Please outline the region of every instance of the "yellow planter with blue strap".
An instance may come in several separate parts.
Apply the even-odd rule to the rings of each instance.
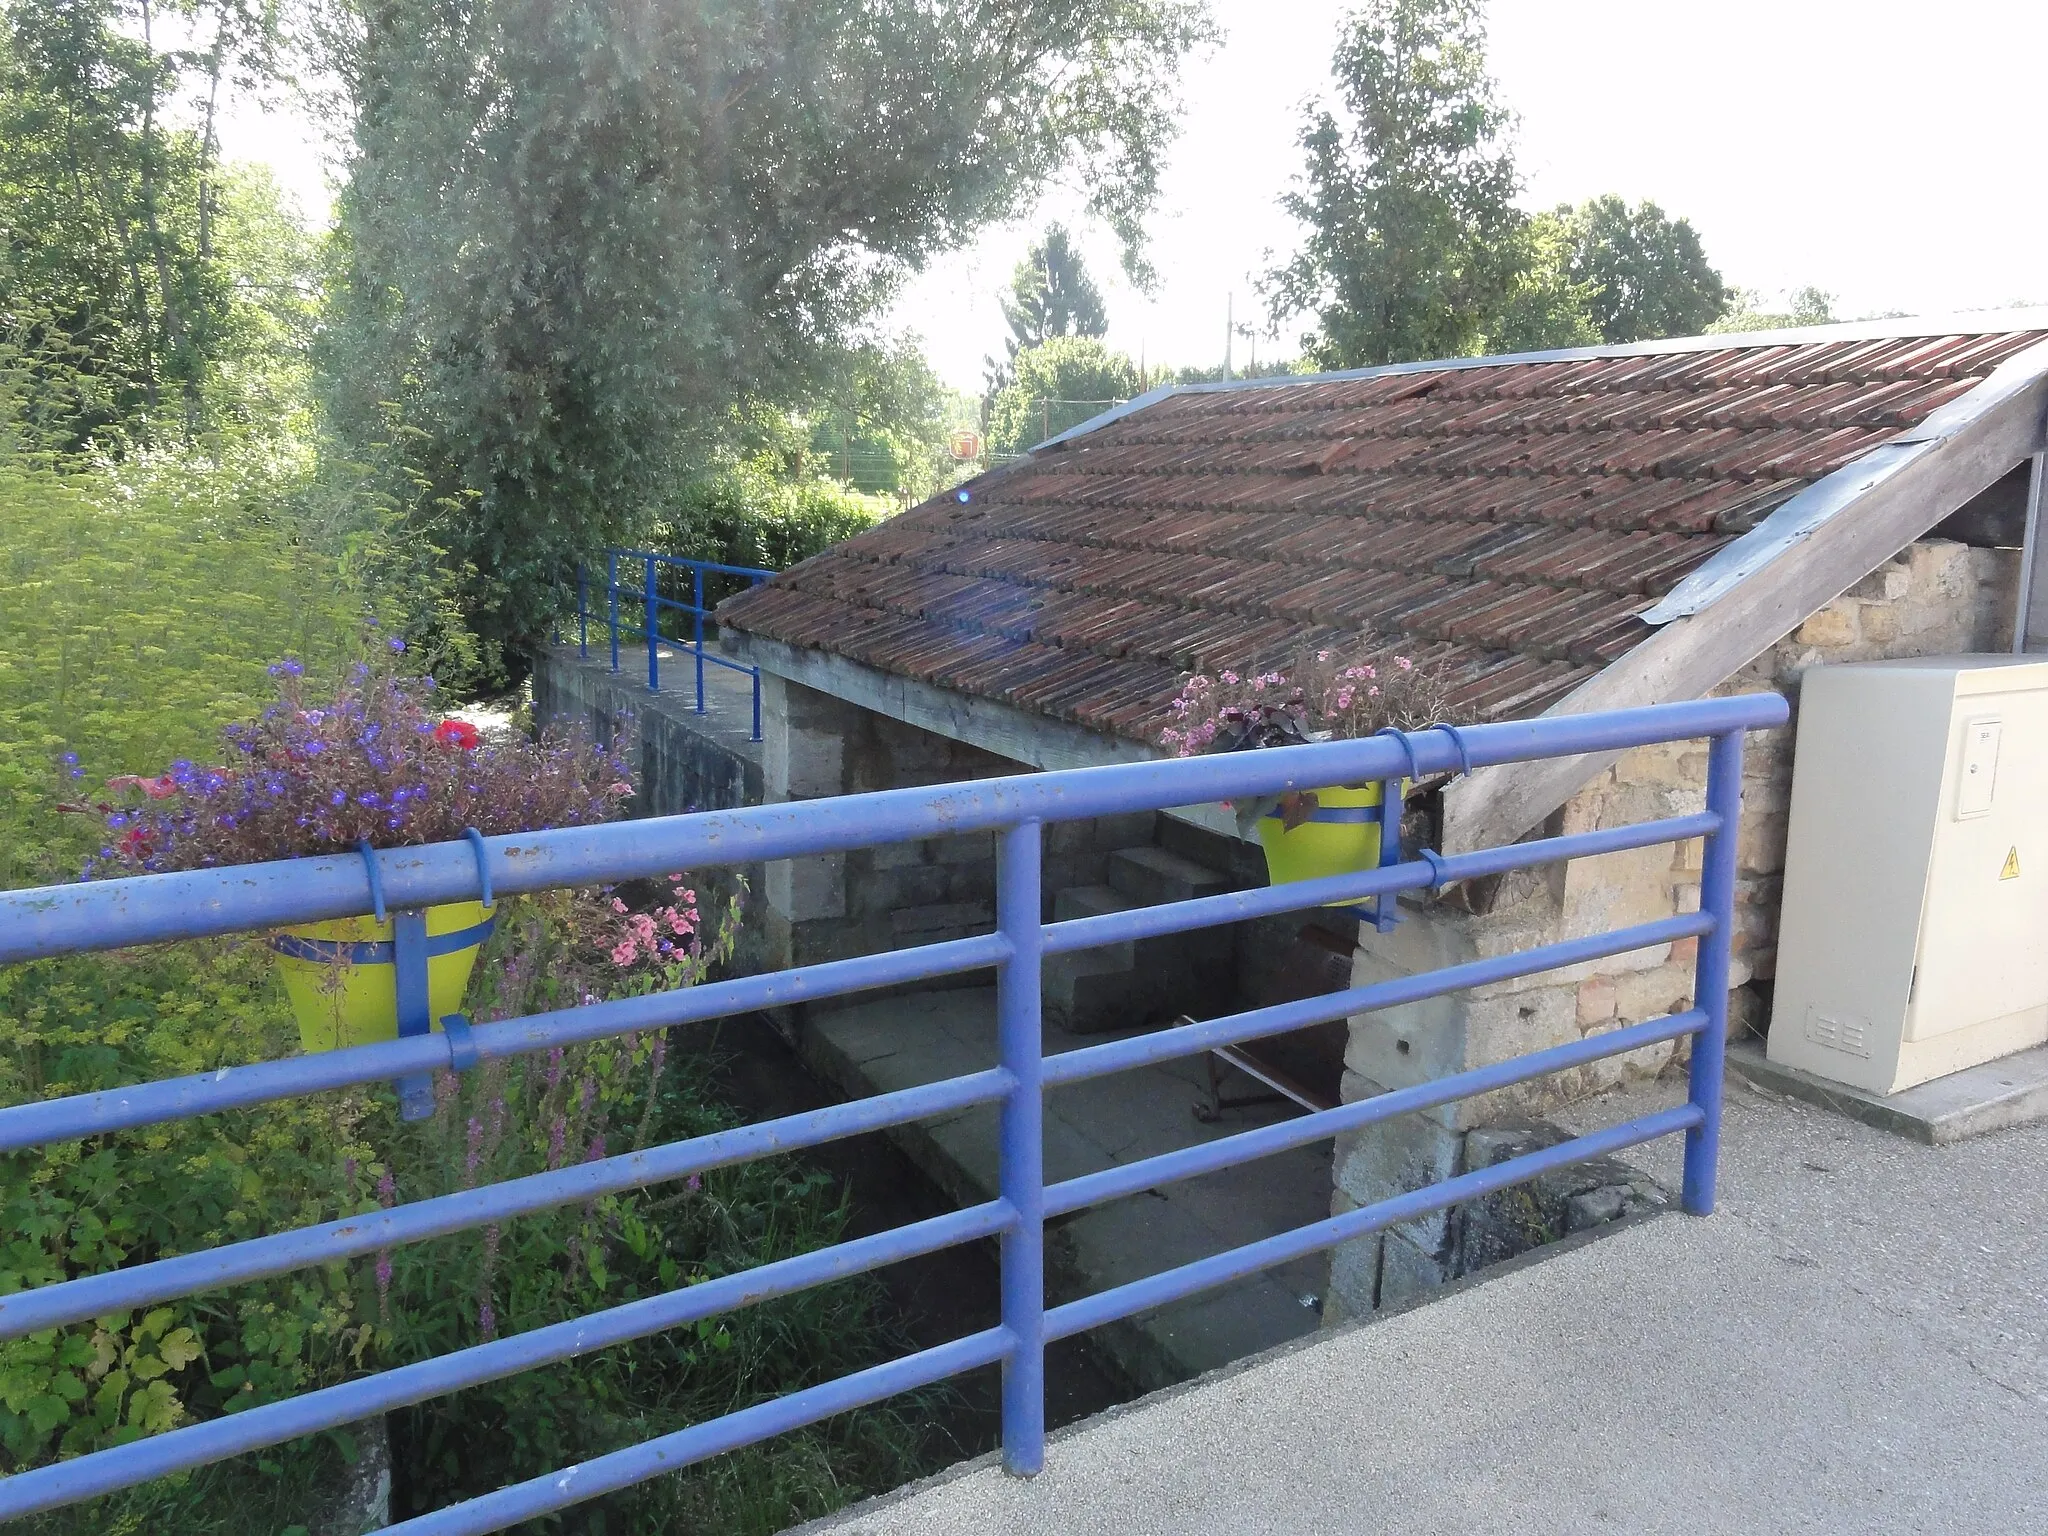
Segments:
[[[1290,829],[1279,814],[1261,817],[1256,825],[1272,884],[1290,883],[1370,870],[1380,864],[1382,784],[1375,782],[1364,786],[1323,788],[1314,792],[1319,802],[1306,819]]]
[[[395,920],[361,916],[292,926],[275,933],[270,940],[299,1025],[303,1050],[315,1052],[398,1039]],[[428,988],[434,1029],[445,1015],[458,1013],[481,946],[494,927],[495,918],[479,900],[427,907]]]

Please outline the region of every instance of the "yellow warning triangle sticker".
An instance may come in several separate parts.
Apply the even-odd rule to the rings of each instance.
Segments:
[[[2016,846],[2010,848],[2001,870],[2000,880],[2010,880],[2018,878],[2020,874],[2020,868]]]

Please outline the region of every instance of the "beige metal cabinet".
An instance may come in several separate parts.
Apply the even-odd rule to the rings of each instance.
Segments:
[[[1844,1083],[1887,1094],[2048,1040],[2048,662],[2018,657],[1966,656],[1813,668],[1802,679],[1769,1058]]]

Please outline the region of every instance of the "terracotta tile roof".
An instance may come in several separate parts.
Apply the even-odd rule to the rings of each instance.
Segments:
[[[971,483],[965,504],[950,492],[797,566],[719,609],[726,625],[1139,740],[1154,738],[1183,671],[1285,663],[1305,645],[1402,650],[1452,669],[1461,701],[1488,717],[1537,713],[1648,635],[1638,614],[1713,553],[1798,490],[1916,423],[2048,332],[2035,331],[1743,344],[1674,352],[1494,363],[1174,394]]]

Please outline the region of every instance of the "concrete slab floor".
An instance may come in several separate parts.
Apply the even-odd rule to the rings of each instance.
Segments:
[[[1056,1301],[1103,1289],[1321,1219],[1328,1214],[1332,1187],[1329,1144],[1322,1143],[1061,1218],[1049,1228],[1049,1290]],[[803,1030],[803,1051],[814,1068],[850,1094],[869,1095],[983,1069],[995,1063],[994,992],[988,988],[961,988],[814,1011]],[[1318,1255],[1103,1331],[1098,1343],[1141,1390],[1168,1385],[1315,1331],[1327,1279],[1327,1261]],[[1045,1118],[1046,1178],[1054,1182],[1230,1135],[1289,1116],[1284,1105],[1231,1110],[1215,1125],[1196,1120],[1192,1108],[1206,1081],[1197,1056],[1049,1092]],[[997,1190],[997,1110],[986,1106],[909,1129],[898,1138],[926,1173],[963,1204],[990,1198]],[[1116,1037],[1075,1036],[1048,1025],[1044,1049],[1052,1054]],[[1251,1091],[1250,1080],[1233,1078],[1231,1092]]]
[[[668,643],[659,647],[657,672],[661,687],[657,695],[646,691],[647,665],[645,646],[621,642],[619,673],[611,674],[609,643],[601,611],[592,615],[588,657],[579,656],[572,619],[566,631],[567,639],[553,648],[553,656],[565,665],[607,676],[612,682],[629,687],[638,706],[656,710],[684,723],[688,729],[743,757],[758,758],[762,744],[753,740],[754,682],[752,676],[706,660],[704,671],[704,715],[696,714],[696,671],[694,651]],[[715,651],[715,640],[706,639],[707,655]]]
[[[1053,1442],[1044,1474],[1026,1483],[981,1463],[805,1529],[845,1536],[922,1536],[926,1533],[1200,1533],[1441,1532],[2011,1533],[2048,1530],[2048,1204],[2048,1127],[2023,1128],[1947,1147],[1926,1147],[1790,1100],[1730,1083],[1719,1213],[1704,1220],[1672,1214],[1463,1285],[1410,1312],[1329,1334],[1074,1427]],[[1580,1107],[1577,1128],[1619,1120],[1683,1096],[1673,1084]],[[1676,1141],[1629,1153],[1652,1176],[1676,1184]]]
[[[1731,1069],[1760,1086],[1931,1144],[1944,1144],[2018,1126],[2048,1122],[2048,1046],[2039,1046],[1887,1095],[1834,1082],[1798,1068],[1770,1061],[1761,1042],[1731,1043],[1728,1059]]]

